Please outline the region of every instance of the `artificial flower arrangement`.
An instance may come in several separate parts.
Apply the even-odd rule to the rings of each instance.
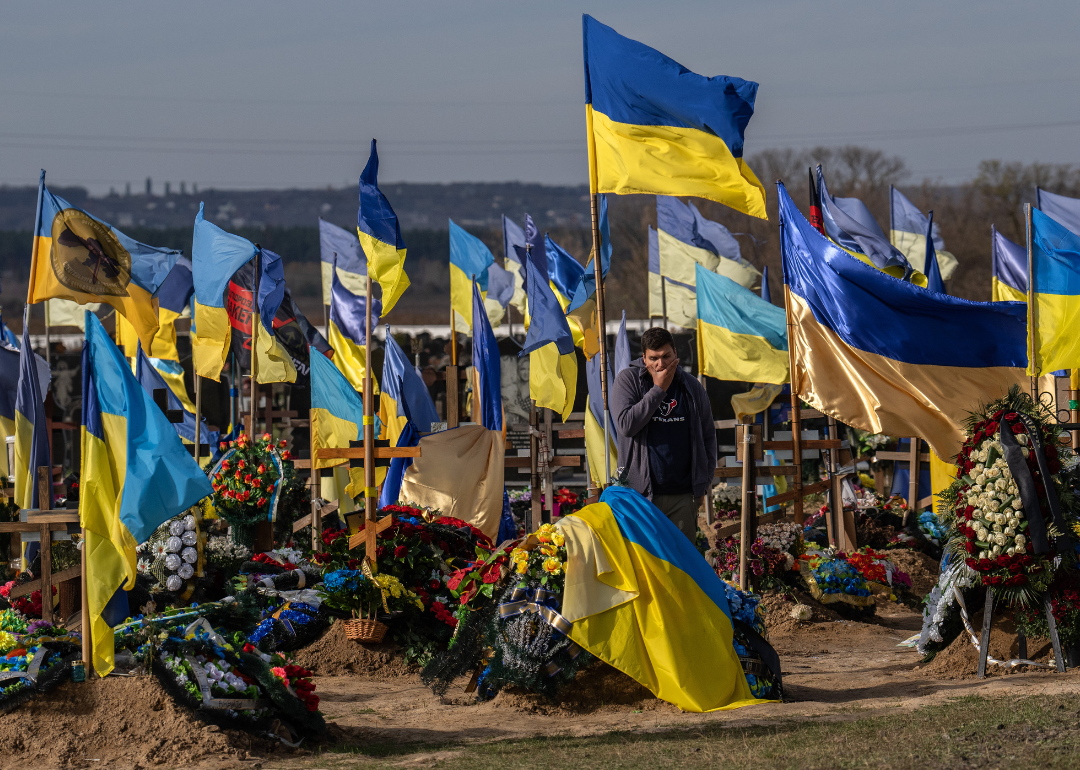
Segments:
[[[791,522],[774,523],[758,527],[758,536],[751,545],[747,563],[760,589],[779,587],[787,578],[794,577],[798,570],[797,559],[804,549],[799,526]],[[740,536],[735,534],[717,541],[715,548],[707,552],[706,556],[721,579],[727,581],[738,582]],[[724,524],[718,520],[714,525],[717,530]]]
[[[284,440],[275,444],[268,433],[253,441],[243,432],[235,441],[221,442],[222,456],[209,474],[214,492],[213,503],[216,513],[229,523],[233,540],[249,547],[254,541],[255,525],[261,521],[276,521],[280,487],[286,476],[286,463],[291,470],[291,455]]]
[[[361,570],[343,569],[323,574],[323,581],[317,589],[325,606],[343,614],[374,619],[380,606],[387,613],[402,612],[409,608],[423,609],[423,604],[417,594],[405,588],[397,577],[386,573],[366,575]]]
[[[594,658],[566,637],[570,624],[560,614],[567,560],[564,536],[558,526],[544,523],[536,532],[521,540],[505,544],[489,558],[480,560],[462,575],[456,574],[459,597],[464,597],[457,613],[459,624],[448,650],[434,656],[422,672],[422,679],[438,693],[445,693],[456,676],[473,674],[479,699],[491,698],[506,685],[520,686],[531,692],[552,695]]]
[[[760,605],[761,596],[751,591],[743,592],[731,583],[724,581],[725,593],[733,623],[733,646],[742,663],[746,680],[754,697],[761,699],[782,699],[781,672],[772,670],[762,657],[760,648],[763,641],[767,645],[767,632],[764,609]],[[744,632],[743,625],[756,633],[757,639],[751,642],[751,634]],[[773,653],[769,658],[778,664],[778,660]]]
[[[150,589],[152,593],[166,592],[173,595],[167,599],[168,603],[184,604],[194,591],[194,579],[202,576],[204,564],[205,526],[202,507],[196,505],[186,512],[163,523],[136,549],[138,573],[153,578],[154,582]]]
[[[741,514],[741,487],[720,483],[713,488],[712,497],[714,516],[718,521],[728,521],[739,518]]]
[[[376,552],[378,575],[391,575],[419,599],[419,605],[413,603],[404,607],[390,625],[392,635],[410,660],[426,661],[433,653],[446,647],[457,625],[453,592],[446,586],[450,576],[489,556],[494,549],[492,542],[483,532],[464,521],[408,505],[393,505],[380,510],[379,517],[393,513],[394,523],[378,535]],[[311,556],[328,573],[338,570],[361,570],[366,548],[366,542],[355,549],[348,549],[348,534],[343,530],[325,530],[322,537],[325,550]]]
[[[950,529],[946,553],[961,560],[978,575],[981,586],[992,588],[997,599],[1013,607],[1036,606],[1060,573],[1076,570],[1076,556],[1070,530],[1077,521],[1077,500],[1060,477],[1063,456],[1072,461],[1071,450],[1058,446],[1052,413],[1014,385],[1007,395],[975,412],[967,422],[967,436],[957,457],[957,477],[941,495],[941,521]]]
[[[42,614],[42,593],[40,589],[34,591],[27,595],[21,596],[14,599],[9,599],[10,591],[19,584],[15,579],[0,586],[0,597],[9,600],[11,607],[26,617],[40,618]],[[57,587],[53,585],[51,591],[52,596],[57,596]]]
[[[36,678],[31,679],[12,677],[0,680],[0,709],[9,709],[35,694],[50,689],[68,678],[69,664],[81,656],[80,636],[41,620],[31,621],[17,610],[9,609],[0,613],[0,672],[27,672],[34,666],[37,670]]]

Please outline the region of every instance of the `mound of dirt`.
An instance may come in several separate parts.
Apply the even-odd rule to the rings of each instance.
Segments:
[[[912,581],[912,592],[921,597],[926,596],[937,583],[939,575],[939,565],[938,561],[924,553],[910,549],[892,549],[886,552],[888,557],[897,568],[911,577]]]
[[[420,668],[407,662],[398,645],[388,642],[377,644],[364,644],[349,640],[346,636],[342,622],[337,620],[322,637],[311,644],[292,653],[296,663],[308,669],[318,676],[335,676],[347,674],[360,674],[376,680],[383,680],[418,675]]]
[[[765,626],[770,633],[790,633],[813,622],[828,622],[837,620],[842,617],[834,610],[815,600],[806,591],[794,590],[787,594],[776,591],[768,591],[763,594],[760,605],[765,610]],[[799,621],[793,618],[791,614],[797,603],[811,607],[812,617],[806,621]]]
[[[926,674],[935,678],[951,680],[976,678],[979,656],[968,634],[965,630],[946,648],[936,654],[932,661],[921,669]],[[994,619],[991,629],[989,652],[990,656],[1003,661],[1019,658],[1019,641],[1011,618]],[[1052,655],[1052,645],[1048,639],[1027,639],[1028,652],[1027,659],[1042,663],[1048,663]],[[1033,670],[1030,666],[1005,667],[987,663],[987,676],[998,676]]]
[[[552,699],[514,687],[505,688],[493,699],[492,706],[545,715],[559,715],[588,714],[604,709],[634,710],[639,711],[670,710],[677,713],[677,708],[656,698],[648,690],[633,679],[605,663],[598,661],[582,671]]]
[[[189,709],[174,702],[153,677],[109,678],[82,683],[67,682],[51,692],[36,697],[0,720],[0,752],[5,766],[47,770],[76,767],[129,768],[156,766],[210,768],[236,765],[237,761],[292,751],[279,743],[238,730],[226,729],[200,721]]]

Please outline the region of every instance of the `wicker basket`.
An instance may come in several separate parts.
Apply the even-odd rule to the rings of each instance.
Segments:
[[[349,640],[366,643],[381,643],[389,629],[387,625],[377,620],[371,619],[354,617],[354,618],[342,621],[346,636]]]

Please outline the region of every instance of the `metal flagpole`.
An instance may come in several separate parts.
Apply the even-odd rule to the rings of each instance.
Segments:
[[[608,362],[606,346],[606,320],[601,259],[602,247],[599,220],[599,196],[597,192],[591,191],[591,208],[594,275],[596,290],[597,327],[599,332],[599,348],[604,424],[604,452],[605,460],[604,477],[600,488],[606,487],[610,482],[611,475],[610,458],[610,437],[611,433],[607,374],[608,370]],[[591,177],[595,179],[595,153],[590,150]],[[590,117],[589,136],[590,147],[593,143]],[[595,185],[591,186],[595,191]]]

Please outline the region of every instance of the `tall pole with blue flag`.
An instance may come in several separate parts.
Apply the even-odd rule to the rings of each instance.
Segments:
[[[1037,322],[1036,316],[1037,306],[1035,302],[1033,274],[1033,241],[1032,204],[1025,203],[1026,248],[1027,252],[1027,287],[1028,319],[1028,350],[1029,368],[1034,372],[1033,366],[1035,359],[1035,330]],[[1033,373],[1030,377],[1030,387],[1032,399],[1038,402],[1038,375]]]

